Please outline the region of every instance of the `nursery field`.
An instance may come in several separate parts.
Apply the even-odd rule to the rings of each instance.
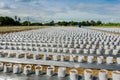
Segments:
[[[0,68],[3,73],[1,71],[0,76],[0,80],[2,79],[6,80],[6,76],[12,80],[16,80],[16,79],[13,79],[16,73],[17,74],[16,78],[21,77],[17,80],[58,80],[61,78],[60,80],[68,80],[68,79],[73,80],[90,80],[88,79],[95,80],[104,80],[109,80],[109,78],[113,80],[119,80],[120,78],[120,36],[117,35],[120,34],[120,28],[108,28],[88,27],[82,26],[82,28],[74,27],[70,26],[64,27],[66,26],[50,26],[52,27],[46,26],[34,26],[36,27],[30,26],[31,27],[25,26],[23,26],[18,27],[1,27],[0,30],[2,34],[1,33],[0,40]],[[16,33],[9,33],[12,32],[20,32],[18,31],[22,31],[24,32]],[[11,77],[10,74],[6,73],[13,73]],[[116,76],[118,76],[118,79],[116,79]],[[4,33],[8,33],[9,34],[4,34]],[[21,78],[22,77],[24,77],[24,79]]]
[[[35,29],[48,28],[51,27],[51,26],[4,26],[4,27],[0,27],[0,34],[4,34],[4,33],[10,33],[10,32],[20,32],[20,31],[35,30]],[[95,26],[90,28],[101,28],[102,29],[102,28],[120,28],[120,26]],[[76,26],[60,26],[60,27],[76,27]],[[53,26],[52,26],[53,27]],[[56,26],[57,27],[57,26]],[[59,27],[59,26],[58,26]]]

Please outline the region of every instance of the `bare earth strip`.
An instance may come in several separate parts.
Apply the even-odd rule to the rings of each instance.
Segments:
[[[13,32],[18,32],[23,31],[32,30],[44,28],[47,28],[49,26],[13,26],[9,27],[5,26],[7,27],[0,27],[0,34],[8,33]]]

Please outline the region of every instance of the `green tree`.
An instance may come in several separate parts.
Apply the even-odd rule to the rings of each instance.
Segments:
[[[28,26],[32,23],[29,21],[25,21],[21,24],[24,26]]]
[[[15,19],[16,22],[18,18],[17,16],[14,17]]]
[[[61,22],[60,20],[57,24],[60,26],[68,26],[70,24],[68,22],[64,21]]]
[[[34,22],[36,23],[31,23],[31,26],[42,26],[44,24],[40,23],[38,23]]]
[[[81,25],[86,26],[87,26],[87,22],[85,21],[83,21],[82,20]]]
[[[21,20],[20,16],[18,19],[19,23]]]
[[[48,22],[49,26],[54,26],[55,24],[53,20],[49,23]]]
[[[91,20],[90,23],[93,27],[94,26],[96,25],[96,22],[93,20]]]
[[[0,20],[0,24],[1,26],[5,26],[9,25],[7,26],[15,25],[15,23],[14,19],[11,19],[13,18],[6,16],[7,17],[2,17],[1,15]]]
[[[74,26],[78,25],[78,22],[70,21],[69,23],[68,21],[68,25],[73,26]]]
[[[96,24],[97,25],[101,25],[103,23],[101,21],[97,21]]]

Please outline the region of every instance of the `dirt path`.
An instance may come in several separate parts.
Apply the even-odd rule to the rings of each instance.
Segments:
[[[48,28],[48,26],[13,26],[9,27],[5,26],[7,27],[0,27],[0,34],[2,34],[14,32],[26,31],[31,30],[39,29],[44,28]]]

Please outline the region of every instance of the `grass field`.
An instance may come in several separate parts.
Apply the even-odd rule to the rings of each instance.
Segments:
[[[13,26],[9,27],[5,26],[7,27],[0,27],[0,34],[8,33],[13,32],[25,31],[30,30],[39,29],[43,28],[47,28],[49,26]]]

